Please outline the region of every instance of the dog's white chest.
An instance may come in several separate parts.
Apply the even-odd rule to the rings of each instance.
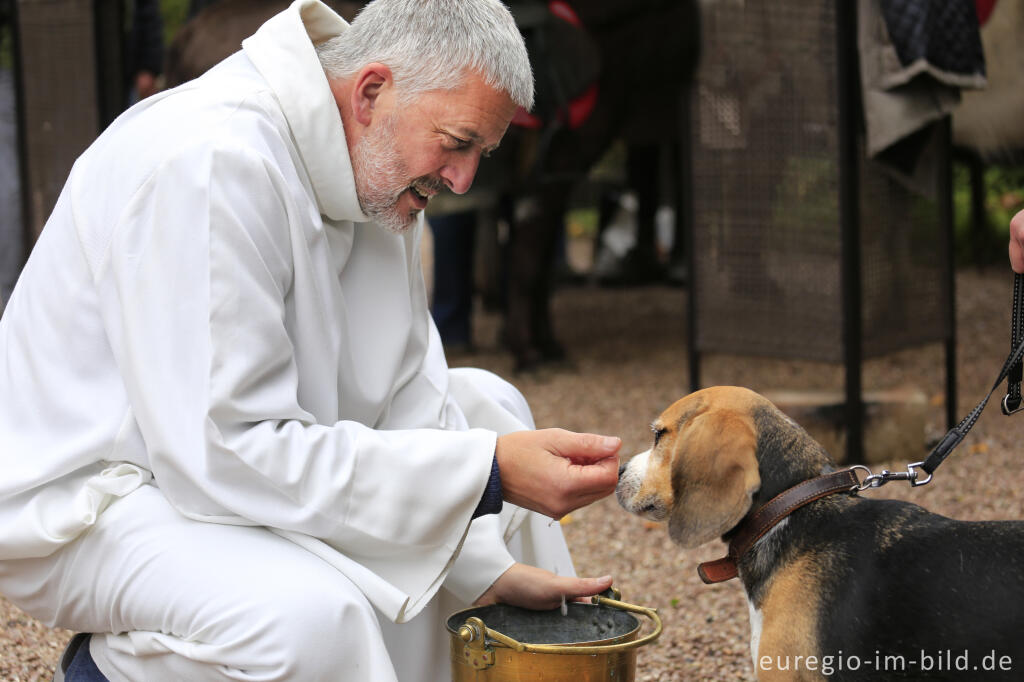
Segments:
[[[756,669],[758,657],[759,642],[761,634],[763,622],[763,616],[761,611],[755,608],[752,602],[748,599],[749,618],[751,631],[750,646],[752,660]]]

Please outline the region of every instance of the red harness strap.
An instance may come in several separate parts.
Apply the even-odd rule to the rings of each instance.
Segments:
[[[584,92],[568,101],[565,110],[558,112],[558,116],[570,130],[575,130],[585,123],[595,108],[598,94],[598,87],[596,82],[587,88]],[[548,4],[548,9],[551,14],[576,27],[582,27],[582,23],[574,9],[565,0],[551,0]],[[545,123],[540,117],[518,106],[510,123],[515,126],[531,130],[538,130],[544,127]]]

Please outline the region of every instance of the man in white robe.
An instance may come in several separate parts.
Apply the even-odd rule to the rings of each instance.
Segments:
[[[120,117],[78,160],[0,322],[0,593],[43,622],[93,635],[76,655],[68,679],[90,672],[114,680],[444,680],[449,675],[444,615],[473,603],[505,602],[541,609],[607,589],[612,578],[577,579],[555,518],[612,492],[617,473],[618,438],[534,429],[524,398],[507,383],[481,370],[449,370],[429,314],[418,257],[423,207],[437,190],[467,191],[481,156],[498,144],[517,105],[529,106],[533,91],[525,49],[507,9],[495,0],[377,0],[350,27],[317,0],[298,0],[243,43],[243,49],[201,78],[139,104]]]

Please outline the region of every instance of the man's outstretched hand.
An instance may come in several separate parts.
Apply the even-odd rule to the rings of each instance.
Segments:
[[[588,597],[602,592],[612,585],[612,576],[596,578],[582,578],[557,575],[549,571],[517,562],[498,578],[485,593],[476,600],[475,605],[480,606],[497,603],[504,603],[536,610],[547,610],[558,608],[563,600],[571,602],[583,597]]]
[[[612,493],[617,483],[619,438],[592,434],[570,432],[562,429],[545,429],[534,431],[521,431],[500,436],[497,440],[496,452],[504,499],[511,503],[557,519],[576,509],[587,505]]]

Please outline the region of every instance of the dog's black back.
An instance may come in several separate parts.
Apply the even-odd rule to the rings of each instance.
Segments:
[[[798,557],[813,556],[818,604],[817,639],[821,656],[832,656],[830,680],[921,679],[1024,680],[1024,521],[967,522],[949,519],[907,502],[841,496],[820,501],[795,512],[766,551],[778,550],[779,565],[759,575],[754,555],[745,561],[748,594],[763,588],[774,570]]]
[[[795,511],[768,541],[757,546],[741,563],[741,577],[753,602],[757,605],[773,578],[788,563],[802,561],[816,602],[818,655],[833,656],[831,680],[925,679],[988,680],[1024,680],[1024,521],[969,522],[949,519],[907,502],[871,498],[838,494]],[[762,487],[753,503],[756,507],[795,483],[832,468],[828,454],[806,432],[771,406],[754,412]]]

